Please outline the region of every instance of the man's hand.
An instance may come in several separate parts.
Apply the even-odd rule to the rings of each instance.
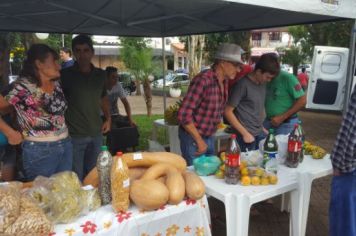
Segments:
[[[129,117],[129,125],[132,127],[136,127],[136,123],[131,119]]]
[[[205,142],[204,140],[201,140],[196,143],[197,145],[197,150],[195,154],[197,156],[199,156],[205,153],[208,147],[208,146]]]
[[[253,135],[251,135],[248,131],[244,136],[243,134],[243,139],[245,143],[251,143],[255,141],[255,139]]]
[[[17,131],[13,130],[7,135],[7,136],[9,144],[14,145],[20,144],[23,140],[23,137],[21,133]]]
[[[102,128],[102,133],[104,134],[110,131],[111,129],[111,119],[110,119],[108,120],[107,120],[103,123]]]
[[[269,131],[265,128],[263,126],[263,133],[267,135],[269,134]]]
[[[285,119],[283,115],[278,115],[280,116],[274,116],[271,120],[271,122],[272,126],[277,127],[281,125]]]

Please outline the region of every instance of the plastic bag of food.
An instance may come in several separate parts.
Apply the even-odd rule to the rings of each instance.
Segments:
[[[51,184],[52,180],[48,177],[41,176],[37,176],[34,180],[33,183],[33,187],[37,187],[39,186],[44,187],[48,189],[52,188],[51,187]]]
[[[52,195],[52,199],[50,208],[51,210],[49,214],[48,215],[51,220],[55,223],[68,223],[72,221],[79,216],[82,211],[83,207],[83,205],[81,201],[82,199],[80,194],[80,190],[75,191],[69,190],[61,190],[63,191],[53,193]]]
[[[254,150],[252,151],[242,152],[241,155],[241,161],[244,161],[247,165],[248,166],[261,166],[263,161],[263,156],[259,150]]]
[[[69,171],[64,171],[51,176],[50,178],[51,182],[51,190],[54,192],[59,192],[65,189],[70,190],[80,190],[81,188],[81,183],[76,173]]]
[[[82,214],[86,214],[90,211],[94,211],[95,210],[101,206],[101,202],[99,193],[97,188],[92,187],[94,186],[89,185],[82,187],[82,190],[80,191],[82,200],[82,205],[83,209],[82,210]]]
[[[49,189],[45,187],[40,185],[36,185],[36,186],[26,190],[25,191],[23,194],[28,197],[34,202],[36,203],[38,207],[40,207],[45,214],[48,214],[50,211],[51,204],[52,198],[52,193]]]
[[[51,222],[47,218],[43,212],[30,198],[26,196],[22,196],[21,201],[20,214],[16,221],[6,229],[5,234],[12,235],[48,235],[52,230],[53,226]]]
[[[20,196],[21,183],[17,182],[6,182],[0,184],[0,233],[1,233],[5,232],[6,228],[7,228],[15,222],[20,213]]]
[[[195,170],[196,173],[201,176],[205,176],[213,174],[217,171],[221,164],[221,160],[218,157],[214,156],[207,156],[203,155],[199,157],[194,159],[193,162],[193,163]]]

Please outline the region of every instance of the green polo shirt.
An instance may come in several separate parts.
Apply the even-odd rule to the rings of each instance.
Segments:
[[[106,75],[104,70],[92,66],[92,70],[90,74],[82,74],[78,69],[76,63],[73,67],[66,68],[61,71],[61,79],[63,91],[68,102],[68,108],[65,114],[66,122],[68,126],[70,135],[73,137],[79,137],[96,136],[101,134],[102,120],[100,115],[101,107],[101,98],[106,96],[106,92],[105,85]]]
[[[281,71],[278,76],[266,85],[266,92],[265,107],[267,118],[271,118],[277,115],[280,115],[284,113],[292,107],[296,100],[304,95],[304,92],[298,80],[294,75],[284,71]]]

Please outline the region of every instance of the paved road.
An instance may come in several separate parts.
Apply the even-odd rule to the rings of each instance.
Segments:
[[[278,208],[280,199],[276,198],[273,204],[262,203],[255,206],[257,210],[250,218],[249,236],[283,236],[289,234],[289,214],[285,212],[280,212]],[[341,115],[336,114],[322,113],[306,111],[302,111],[300,114],[304,129],[306,133],[306,139],[316,144],[321,146],[330,152],[331,150],[341,123]],[[306,236],[323,236],[328,235],[328,209],[331,177],[326,177],[314,181],[312,191]],[[212,199],[210,203],[212,218],[213,235],[220,236],[225,235],[225,216],[223,203]],[[129,96],[128,99],[131,105],[133,114],[146,114],[146,109],[143,97],[137,96]],[[163,97],[154,96],[152,114],[163,114]],[[174,104],[177,99],[167,98],[167,105]]]

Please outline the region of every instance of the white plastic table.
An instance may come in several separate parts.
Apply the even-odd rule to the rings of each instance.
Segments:
[[[172,152],[181,155],[180,144],[178,133],[179,126],[175,125],[169,125],[165,123],[164,119],[158,119],[153,122],[152,139],[157,142],[157,131],[158,127],[162,127],[168,130],[169,142],[170,152]],[[221,130],[219,130],[212,136],[214,136],[216,143],[217,147],[217,151],[221,150],[220,149],[220,146],[221,140],[228,139],[231,135]]]
[[[215,176],[209,176],[205,177],[201,176],[206,186],[206,193],[211,196],[220,200],[225,204],[226,214],[226,220],[227,236],[247,236],[249,223],[250,207],[254,204],[284,193],[290,193],[291,201],[290,234],[296,236],[302,235],[301,234],[300,230],[302,210],[302,193],[299,189],[298,179],[299,179],[297,172],[290,171],[287,169],[278,170],[278,182],[276,185],[258,186],[229,185],[224,182],[224,180],[215,178]]]
[[[303,162],[299,164],[298,168],[289,168],[283,165],[280,165],[280,169],[288,171],[297,173],[299,177],[298,181],[299,187],[303,195],[303,205],[301,219],[301,235],[305,235],[306,231],[306,226],[308,217],[308,213],[311,193],[312,183],[315,179],[323,177],[332,174],[332,166],[329,153],[322,159],[314,159],[308,155],[305,156]],[[281,207],[285,209],[289,208],[285,205],[288,204],[288,200],[284,200],[285,204]]]
[[[162,127],[168,130],[169,142],[170,152],[177,153],[175,154],[181,155],[180,144],[178,133],[179,126],[175,125],[169,125],[165,123],[164,119],[158,119],[153,122],[152,139],[155,141],[157,141],[157,131],[158,127]]]

